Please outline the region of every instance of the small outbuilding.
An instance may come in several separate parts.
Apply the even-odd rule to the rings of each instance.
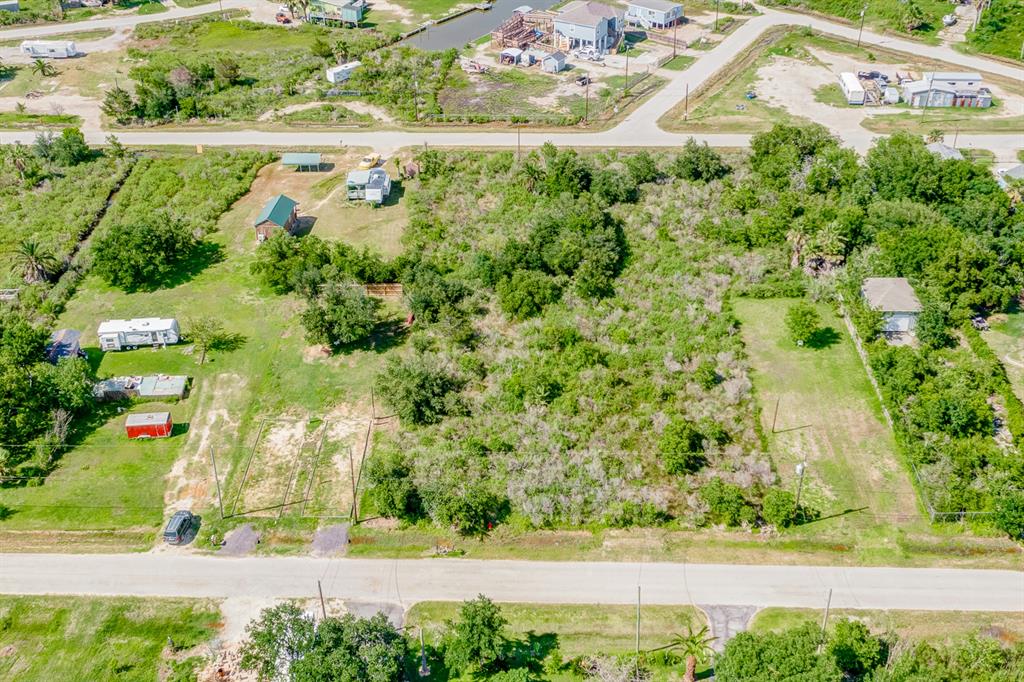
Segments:
[[[188,377],[183,375],[161,375],[146,376],[128,376],[114,377],[97,382],[94,386],[93,393],[94,397],[99,400],[125,400],[135,398],[142,398],[154,400],[176,400],[184,398],[188,384]]]
[[[285,195],[281,194],[272,198],[266,203],[254,222],[254,226],[258,241],[263,242],[274,234],[276,230],[282,229],[289,234],[293,233],[298,221],[297,210],[298,203]]]
[[[381,168],[371,168],[373,169],[351,171],[347,177],[347,196],[349,200],[364,200],[371,204],[380,205],[386,200],[390,193],[391,181],[386,171]]]
[[[997,182],[1004,190],[1008,188],[1011,182],[1024,180],[1024,163],[1007,169],[1001,170],[996,173],[996,178]]]
[[[81,332],[73,329],[61,329],[52,333],[45,351],[47,360],[52,364],[56,364],[63,358],[85,357],[80,345]]]
[[[940,142],[935,142],[927,145],[927,149],[934,154],[944,160],[963,160],[964,158],[959,150]]]
[[[320,153],[298,153],[293,152],[283,154],[281,164],[283,166],[295,166],[297,171],[319,171],[322,166],[322,158]]]
[[[869,307],[883,313],[883,325],[882,330],[885,334],[894,335],[913,334],[915,329],[918,316],[922,310],[922,306],[907,278],[898,277],[896,278],[866,278],[863,283],[861,292]]]
[[[514,65],[520,64],[524,51],[518,48],[510,47],[501,51],[499,59],[501,64]]]
[[[356,60],[348,62],[326,69],[326,78],[330,83],[335,84],[346,82],[355,70],[362,65],[360,61]]]
[[[172,419],[169,412],[153,412],[149,413],[129,414],[125,423],[127,436],[131,439],[170,437],[173,427]]]
[[[101,350],[106,351],[118,351],[127,348],[136,348],[140,346],[161,346],[178,343],[180,339],[180,326],[175,318],[136,318],[128,320],[111,320],[102,322],[98,327],[97,332]]]
[[[20,53],[33,59],[44,58],[68,58],[76,56],[78,52],[74,41],[53,40],[49,41],[43,40],[27,40],[20,43]]]
[[[556,51],[547,55],[541,59],[542,71],[549,73],[558,73],[566,68],[566,54],[560,51]]]

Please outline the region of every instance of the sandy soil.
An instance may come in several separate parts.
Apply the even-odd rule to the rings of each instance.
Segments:
[[[845,71],[877,70],[892,76],[896,73],[919,72],[911,65],[861,62],[845,55],[839,55],[819,50],[809,50],[816,60],[812,62],[789,57],[774,57],[770,63],[758,69],[754,89],[761,100],[817,122],[838,133],[857,127],[868,117],[901,113],[907,110],[889,106],[867,107],[838,107],[815,101],[815,91],[824,86],[838,83],[838,73]],[[992,93],[1004,103],[990,113],[993,118],[1020,115],[1024,110],[1024,97],[1007,92],[998,86],[989,84]]]
[[[303,418],[288,419],[284,418],[266,422],[252,458],[248,476],[245,482],[237,512],[254,512],[283,503],[290,479],[307,437],[307,420]],[[270,510],[262,513],[276,515],[278,510]]]
[[[99,130],[101,126],[101,104],[99,100],[75,94],[73,90],[62,88],[55,93],[32,99],[21,97],[0,97],[0,111],[10,112],[15,110],[19,104],[24,105],[26,113],[49,114],[73,114],[82,118],[82,130]]]
[[[403,21],[412,21],[414,17],[414,12],[405,6],[385,0],[373,0],[368,3],[370,11],[375,10],[388,12],[393,14]]]
[[[383,108],[372,104],[355,101],[346,101],[342,106],[356,113],[368,115],[379,121],[387,123],[393,123],[395,119]]]

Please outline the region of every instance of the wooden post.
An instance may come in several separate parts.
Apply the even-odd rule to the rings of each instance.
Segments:
[[[219,476],[216,463],[214,449],[211,444],[210,449],[210,455],[213,467],[217,492],[221,520],[225,519],[223,504],[221,489],[219,480]]]

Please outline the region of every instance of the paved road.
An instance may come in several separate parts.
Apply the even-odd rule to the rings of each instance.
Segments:
[[[407,605],[424,600],[461,600],[483,593],[499,601],[524,601],[546,603],[633,603],[640,583],[644,603],[822,607],[827,589],[832,587],[834,607],[1024,612],[1024,572],[984,570],[810,567],[649,563],[486,561],[457,559],[387,560],[259,557],[229,558],[156,553],[123,555],[0,555],[0,593],[273,598],[314,597],[317,580],[322,580],[326,597]]]
[[[856,38],[856,29],[818,18],[765,9],[763,15],[750,18],[716,47],[703,54],[684,72],[663,72],[670,82],[612,129],[600,132],[517,133],[477,131],[470,132],[426,130],[422,132],[267,132],[245,131],[185,132],[144,131],[119,133],[122,142],[133,145],[177,145],[238,146],[245,145],[329,147],[343,142],[348,145],[373,147],[386,151],[412,145],[491,147],[533,146],[549,141],[557,145],[594,147],[627,146],[659,147],[680,145],[691,135],[664,131],[658,127],[658,120],[684,97],[687,87],[693,94],[706,84],[738,54],[770,28],[789,25],[811,26],[815,30],[847,38]],[[1024,80],[1024,69],[992,60],[962,54],[946,46],[932,46],[866,31],[861,42],[948,61],[967,68]],[[996,153],[998,162],[1002,167],[1016,163],[1016,151],[1024,148],[1024,130],[1017,134],[979,135],[959,135],[957,147],[988,149]],[[107,25],[114,27],[214,11],[215,4],[199,7],[144,17],[131,16],[59,25],[61,33],[78,28],[89,29]],[[709,134],[692,136],[715,146],[727,147],[748,146],[750,136],[742,134]],[[863,153],[869,148],[876,135],[859,127],[841,132],[844,143]],[[0,143],[30,142],[35,133],[23,132],[0,132]],[[52,31],[53,25],[0,32],[0,38],[15,37],[25,31]],[[86,130],[90,142],[101,143],[107,133],[97,130]],[[243,7],[260,0],[224,0],[225,7]]]

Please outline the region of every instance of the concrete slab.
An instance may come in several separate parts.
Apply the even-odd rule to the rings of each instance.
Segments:
[[[729,640],[740,632],[745,631],[754,614],[758,611],[758,607],[752,606],[697,605],[707,616],[712,636],[716,638],[712,644],[712,648],[717,652],[721,652]]]

